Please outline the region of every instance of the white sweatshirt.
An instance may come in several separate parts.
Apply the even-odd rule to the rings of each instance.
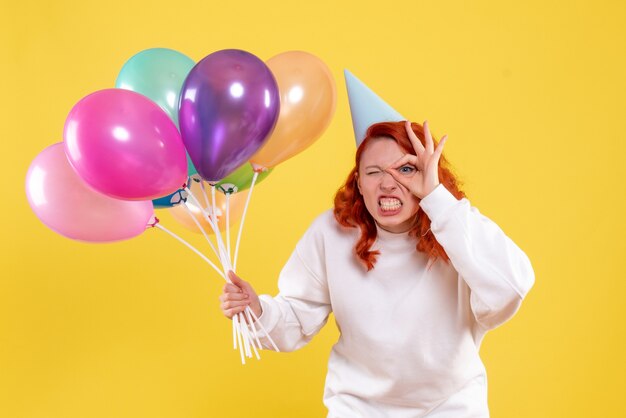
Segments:
[[[263,314],[259,319],[281,351],[292,351],[304,346],[326,324],[330,311],[334,313],[340,336],[330,355],[323,401],[329,411],[328,417],[379,417],[488,418],[486,372],[479,355],[479,347],[486,332],[506,322],[519,309],[521,302],[534,283],[534,273],[529,259],[496,224],[483,215],[466,199],[458,200],[441,184],[419,202],[421,207],[431,220],[431,230],[450,258],[450,265],[439,258],[428,271],[426,254],[415,251],[417,240],[406,233],[390,233],[377,226],[377,239],[372,248],[381,250],[373,270],[368,272],[356,258],[354,246],[360,235],[359,229],[342,227],[334,218],[332,209],[316,218],[300,240],[279,276],[279,294],[275,297],[260,295]],[[272,348],[267,338],[262,338],[263,347]]]

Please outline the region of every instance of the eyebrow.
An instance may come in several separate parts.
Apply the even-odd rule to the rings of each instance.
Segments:
[[[364,168],[367,169],[374,168],[383,169],[379,166],[375,165],[371,165]]]

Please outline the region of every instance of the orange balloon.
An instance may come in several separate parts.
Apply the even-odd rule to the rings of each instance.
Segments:
[[[280,97],[280,112],[275,129],[263,147],[251,158],[249,162],[268,168],[273,167],[304,150],[317,140],[329,125],[334,113],[336,105],[336,88],[334,79],[328,67],[317,57],[309,53],[301,51],[289,51],[277,55],[269,59],[266,63],[276,78],[278,85]]]
[[[232,228],[234,224],[240,222],[249,189],[238,193],[230,194],[229,201],[229,226]],[[167,209],[177,221],[186,228],[192,231],[200,234],[201,232],[183,205],[183,203]],[[216,213],[218,220],[218,227],[221,232],[226,232],[226,195],[216,190]],[[195,203],[194,199],[188,198],[187,204],[193,215],[197,219],[204,229],[207,234],[213,234],[213,230],[208,222],[204,217],[199,207],[193,203]],[[202,205],[206,205],[201,187],[199,183],[191,182],[190,189],[194,196]],[[210,205],[212,203],[211,190],[211,186],[205,183],[205,188]],[[205,209],[209,214],[211,209]],[[231,236],[233,231],[231,228]]]

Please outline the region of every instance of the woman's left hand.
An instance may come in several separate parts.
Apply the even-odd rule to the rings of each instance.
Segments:
[[[397,182],[406,187],[409,191],[420,199],[426,196],[436,188],[439,184],[438,168],[439,160],[448,135],[444,135],[440,140],[436,149],[434,149],[434,145],[427,121],[423,124],[426,147],[424,147],[411,128],[410,122],[406,120],[405,125],[407,133],[417,155],[406,154],[384,170],[391,174]],[[411,173],[400,171],[401,168],[408,165],[413,166],[415,170]]]

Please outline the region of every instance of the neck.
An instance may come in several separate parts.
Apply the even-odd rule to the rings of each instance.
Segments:
[[[409,229],[397,233],[395,229],[392,230],[386,229],[377,224],[376,223],[377,234],[376,239],[379,248],[383,247],[388,250],[397,251],[412,251],[416,245],[415,238],[409,235]]]
[[[385,231],[394,234],[402,234],[410,231],[417,223],[417,217],[414,218],[406,221],[406,222],[399,225],[395,225],[390,227],[388,226],[383,226],[379,224],[379,223],[375,221],[377,229]]]

